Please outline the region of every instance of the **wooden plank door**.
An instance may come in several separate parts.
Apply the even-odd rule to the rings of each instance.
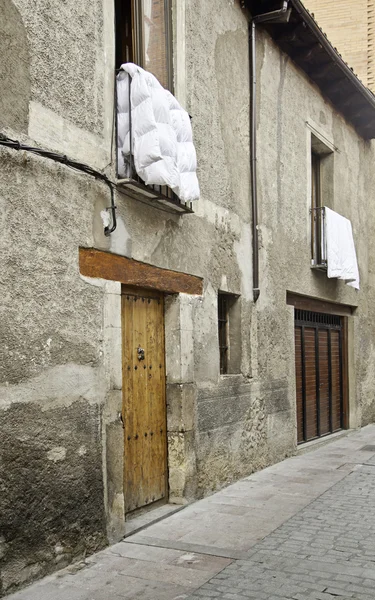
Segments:
[[[124,482],[125,512],[130,512],[160,500],[166,500],[167,468],[166,421],[164,328],[164,305],[162,293],[128,289],[123,286],[122,297],[123,379],[124,462]]]

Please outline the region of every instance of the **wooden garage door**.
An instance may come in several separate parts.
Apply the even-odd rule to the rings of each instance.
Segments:
[[[297,429],[298,443],[302,443],[334,432],[344,427],[343,352],[343,319],[339,316],[295,309],[295,355],[297,410]]]

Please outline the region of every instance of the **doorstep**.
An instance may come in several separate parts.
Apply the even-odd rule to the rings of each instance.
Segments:
[[[125,526],[125,534],[124,539],[132,535],[141,531],[147,527],[160,521],[178,512],[187,506],[186,504],[182,505],[170,504],[163,504],[163,505],[133,517],[126,521]]]
[[[311,451],[315,450],[332,442],[336,441],[360,430],[360,428],[355,429],[342,430],[329,435],[324,436],[302,444],[297,447],[297,455],[302,455]]]

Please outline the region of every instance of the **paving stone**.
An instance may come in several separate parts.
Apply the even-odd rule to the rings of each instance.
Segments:
[[[187,508],[110,548],[87,559],[88,568],[75,572],[63,571],[11,596],[9,600],[183,600],[375,600],[375,468],[360,466],[368,457],[360,448],[375,441],[375,426],[371,426],[327,447],[290,459],[254,475]],[[353,469],[340,469],[351,462]]]
[[[237,560],[222,571],[212,582],[220,582],[222,588],[217,590],[223,600],[236,600],[240,597],[295,600],[375,600],[375,562],[370,561],[375,555],[375,470],[365,473],[361,467],[353,471],[283,525],[252,548],[247,560]],[[231,591],[226,587],[225,583],[229,584]]]

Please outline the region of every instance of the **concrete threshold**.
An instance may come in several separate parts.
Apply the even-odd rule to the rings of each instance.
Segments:
[[[310,452],[345,437],[358,431],[353,429],[352,430],[344,430],[315,439],[309,442],[304,443],[297,447],[297,456]]]
[[[133,541],[130,539],[124,539],[124,542],[131,543],[144,546],[148,546],[169,549],[175,550],[192,554],[206,555],[214,557],[218,557],[236,560],[244,560],[248,557],[248,553],[234,550],[230,548],[223,548],[212,546],[168,540],[157,538],[151,538],[143,537]]]
[[[125,526],[126,532],[124,538],[124,540],[147,528],[152,525],[157,523],[178,512],[185,508],[188,504],[181,505],[165,504],[161,506],[148,511],[127,521]]]

